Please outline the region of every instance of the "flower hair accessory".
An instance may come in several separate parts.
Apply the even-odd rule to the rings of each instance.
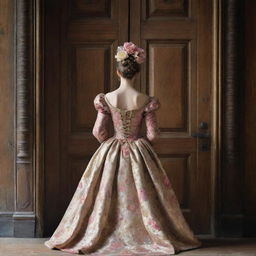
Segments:
[[[117,61],[117,62],[122,61],[129,57],[129,56],[133,56],[134,57],[136,62],[140,64],[144,62],[146,58],[146,54],[142,48],[137,47],[134,43],[130,42],[125,42],[123,46],[118,46],[117,51],[117,55],[116,53],[115,57]]]

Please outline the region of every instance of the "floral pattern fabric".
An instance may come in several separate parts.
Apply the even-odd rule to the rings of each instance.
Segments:
[[[97,117],[92,132],[96,139],[101,143],[89,162],[80,180],[68,207],[57,228],[45,245],[51,249],[55,248],[70,253],[100,256],[101,255],[117,255],[121,256],[136,255],[171,255],[180,251],[200,247],[201,243],[194,235],[183,215],[170,181],[161,163],[150,142],[159,136],[160,132],[157,123],[156,110],[160,108],[159,100],[155,97],[149,97],[148,101],[143,107],[132,110],[125,110],[112,106],[107,100],[104,93],[99,93],[94,100],[94,105],[97,112]],[[140,130],[143,119],[147,129],[146,137],[140,136]],[[110,137],[108,131],[108,125],[112,120],[115,131],[114,136]]]

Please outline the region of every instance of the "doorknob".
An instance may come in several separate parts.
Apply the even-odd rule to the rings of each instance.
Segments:
[[[192,137],[196,138],[200,138],[200,141],[198,145],[199,145],[199,151],[206,152],[210,151],[210,143],[211,145],[210,134],[208,133],[191,133]]]
[[[208,133],[192,133],[191,135],[192,137],[205,138],[209,138],[210,136],[210,134]]]
[[[191,136],[195,138],[199,138],[203,141],[199,142],[199,150],[205,152],[209,151],[210,149],[210,142],[211,144],[210,136],[211,136],[209,132],[196,132],[191,134]],[[207,130],[208,128],[208,123],[206,122],[201,122],[199,126],[200,128],[200,130]]]

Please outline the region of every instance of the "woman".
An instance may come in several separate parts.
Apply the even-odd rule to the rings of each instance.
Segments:
[[[117,62],[117,74],[120,78],[120,85],[118,89],[107,94],[99,93],[94,100],[94,105],[97,112],[97,117],[92,132],[101,144],[92,157],[82,176],[71,201],[59,225],[49,240],[45,242],[46,246],[68,252],[92,255],[170,255],[180,251],[200,247],[201,243],[194,235],[185,220],[171,184],[161,163],[151,144],[154,139],[160,135],[155,111],[160,108],[160,102],[156,97],[148,96],[137,91],[133,87],[135,77],[146,57],[144,51],[131,42],[125,42],[123,46],[118,47],[116,56]],[[108,124],[113,121],[115,133],[111,138],[108,132]],[[144,120],[147,129],[146,136],[140,135],[141,125]]]

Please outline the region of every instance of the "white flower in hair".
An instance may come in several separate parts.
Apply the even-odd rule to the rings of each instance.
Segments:
[[[115,59],[116,57],[117,61],[121,61],[127,58],[128,56],[127,52],[124,50],[122,50],[120,49],[115,56]]]

